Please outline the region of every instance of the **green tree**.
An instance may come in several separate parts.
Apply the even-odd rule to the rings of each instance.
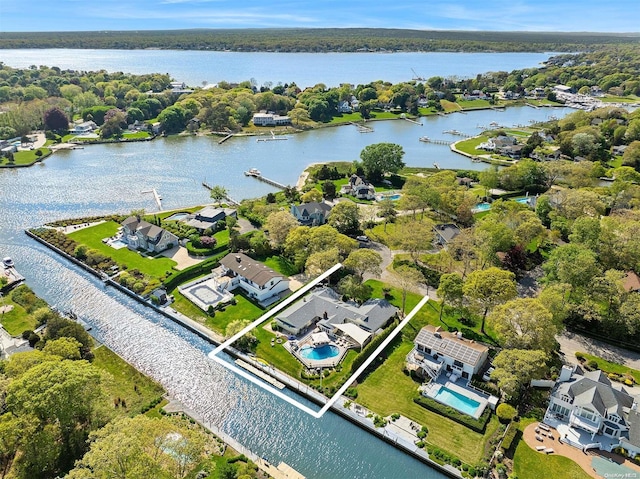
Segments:
[[[322,183],[322,189],[324,197],[330,200],[334,199],[336,197],[337,191],[336,186],[334,182],[330,180],[327,180]]]
[[[328,224],[333,227],[339,232],[346,235],[354,235],[360,233],[360,217],[358,205],[351,201],[341,201],[331,210],[328,222]]]
[[[340,252],[336,247],[328,249],[314,252],[309,255],[305,263],[305,270],[307,274],[311,276],[318,276],[340,262]]]
[[[382,180],[386,173],[396,173],[405,166],[403,159],[404,153],[403,148],[399,145],[391,143],[376,143],[378,144],[368,145],[361,151],[360,156],[365,173],[370,181],[375,182]]]
[[[397,211],[394,202],[390,198],[386,198],[378,203],[379,210],[378,211],[378,216],[384,219],[384,232],[386,232],[386,227],[389,222],[394,222],[397,215]]]
[[[284,247],[288,235],[293,229],[299,226],[298,222],[289,211],[284,210],[272,213],[268,216],[264,226],[268,234],[270,243],[273,248],[280,250]]]
[[[61,337],[61,338],[49,341],[45,345],[42,351],[46,354],[55,355],[64,359],[77,360],[81,358],[80,350],[82,346],[75,338],[69,337]]]
[[[498,305],[516,297],[517,293],[515,279],[515,275],[511,272],[494,267],[491,267],[485,270],[478,270],[474,271],[467,276],[463,286],[463,292],[473,307],[481,312],[482,316],[481,331],[484,333],[485,322],[488,311]]]
[[[338,291],[345,296],[361,304],[371,298],[372,287],[362,282],[361,278],[354,275],[347,275],[338,282]]]
[[[250,331],[238,339],[232,345],[242,351],[250,351],[257,344],[257,340],[253,332]],[[249,320],[236,319],[230,322],[225,329],[225,334],[226,338],[230,338],[244,329],[249,324]]]
[[[496,306],[487,318],[503,342],[504,347],[514,349],[527,349],[540,350],[550,353],[556,345],[555,336],[558,332],[558,326],[554,321],[553,316],[538,298],[516,298],[504,304]]]
[[[210,191],[210,198],[212,198],[216,203],[220,203],[227,198],[228,192],[226,188],[220,185],[214,185]]]
[[[548,260],[542,265],[548,279],[552,281],[556,281],[570,285],[570,291],[573,292],[589,285],[594,277],[599,273],[599,267],[595,253],[586,247],[579,244],[569,244],[556,247],[549,256]]]
[[[443,312],[446,304],[447,303],[461,304],[463,297],[463,287],[464,281],[462,277],[459,273],[456,272],[452,273],[446,273],[441,276],[437,292],[438,297],[441,299],[441,304],[439,316],[439,320],[442,321]]]
[[[380,266],[382,263],[382,258],[379,253],[367,248],[362,248],[352,251],[343,263],[346,268],[355,272],[357,278],[361,281],[363,280],[363,276],[367,273],[377,277],[381,274]]]
[[[314,188],[313,188],[301,196],[301,200],[303,203],[316,202],[321,202],[323,199],[323,193],[318,190]]]
[[[493,363],[495,369],[491,375],[505,395],[512,398],[518,397],[522,388],[527,386],[532,379],[538,379],[543,377],[546,367],[547,352],[536,350],[504,349],[494,358]]]
[[[415,292],[419,290],[419,285],[426,280],[420,271],[412,267],[404,265],[394,269],[394,283],[402,290],[402,306],[401,310],[403,315],[405,314],[406,303],[406,299],[409,292]]]

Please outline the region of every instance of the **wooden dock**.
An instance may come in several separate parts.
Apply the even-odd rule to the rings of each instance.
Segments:
[[[240,203],[232,198],[227,194],[225,197],[226,201],[230,204],[234,206],[238,206],[241,204]],[[203,181],[201,185],[210,191],[214,188],[205,181]]]
[[[240,359],[236,359],[235,362],[237,365],[250,372],[264,381],[281,390],[285,388],[284,384],[279,381],[270,375],[264,372],[250,364]]]
[[[356,127],[360,133],[367,133],[374,132],[374,129],[372,128],[358,123],[350,122],[352,125],[356,126]]]
[[[288,187],[287,186],[274,180],[272,180],[263,176],[259,173],[254,173],[250,171],[246,171],[244,176],[249,176],[266,183],[277,188],[284,190]]]
[[[401,118],[403,119],[419,126],[423,126],[423,124],[419,122],[406,117],[407,116]]]
[[[218,144],[221,144],[230,139],[230,138],[234,136],[233,134],[228,134],[228,135],[218,141]]]
[[[421,137],[420,136],[419,141],[432,144],[443,145],[447,146],[451,144],[451,142],[445,140],[433,139],[426,137]]]
[[[162,199],[155,188],[153,188],[150,190],[142,191],[142,193],[152,193],[153,195],[159,211],[162,211],[162,205],[161,201]]]

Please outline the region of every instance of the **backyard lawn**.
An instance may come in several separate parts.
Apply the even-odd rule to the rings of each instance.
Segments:
[[[260,317],[266,311],[261,308],[247,299],[244,295],[239,294],[237,289],[233,291],[236,303],[235,305],[230,304],[225,307],[225,311],[216,311],[214,317],[206,316],[205,324],[211,329],[224,335],[228,324],[235,320],[242,320],[253,321]]]
[[[544,455],[537,452],[530,448],[524,440],[520,440],[516,449],[513,459],[515,472],[517,475],[518,479],[534,479],[559,477],[557,472],[562,471],[562,479],[589,479],[590,477],[580,466],[570,459],[565,457],[554,455]],[[522,430],[534,420],[522,420],[519,427]]]
[[[35,322],[32,316],[26,312],[24,308],[18,304],[12,301],[10,293],[0,301],[0,306],[14,306],[11,311],[0,314],[0,323],[9,334],[16,337],[26,330],[33,330],[36,326]]]
[[[155,258],[142,255],[125,247],[117,250],[102,242],[102,239],[115,235],[120,225],[112,221],[108,221],[91,227],[81,229],[68,234],[69,237],[79,243],[99,251],[112,258],[117,262],[122,264],[126,264],[129,270],[136,269],[149,276],[155,278],[163,277],[167,271],[171,271],[176,262],[168,258],[162,256]]]
[[[14,153],[14,165],[29,165],[41,160],[45,158],[51,154],[51,149],[43,147],[39,149],[18,151]],[[9,164],[8,160],[4,159],[0,159],[0,164],[4,160],[5,165]],[[37,151],[41,151],[42,155],[37,157],[36,153]]]
[[[108,383],[106,387],[108,393],[114,401],[118,398],[123,399],[126,404],[126,414],[133,415],[140,413],[143,408],[164,394],[163,388],[157,383],[134,368],[105,346],[100,346],[93,350],[94,356],[93,365],[102,370],[110,373],[114,380]]]

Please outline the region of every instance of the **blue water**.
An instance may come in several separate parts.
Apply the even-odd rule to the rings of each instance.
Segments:
[[[331,358],[336,356],[339,354],[339,350],[336,346],[332,345],[324,345],[317,347],[310,347],[302,348],[300,352],[302,357],[306,359],[317,360],[322,360]]]
[[[445,387],[441,387],[434,399],[455,409],[463,413],[471,416],[475,415],[480,403]]]
[[[480,203],[475,206],[473,210],[477,212],[481,212],[490,210],[492,208],[491,207],[490,203]]]

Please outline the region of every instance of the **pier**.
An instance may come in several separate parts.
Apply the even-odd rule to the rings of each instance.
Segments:
[[[244,172],[245,176],[253,177],[258,180],[280,189],[285,190],[287,186],[274,180],[264,177],[258,170],[253,169]]]
[[[448,134],[469,138],[472,136],[456,130],[444,130],[443,132],[444,134]]]
[[[240,203],[232,198],[227,194],[226,196],[225,194],[225,198],[228,203],[233,206],[238,206],[241,204]],[[206,180],[202,182],[202,186],[206,188],[206,189],[210,191],[214,188],[206,182]]]
[[[161,202],[162,198],[154,187],[150,190],[142,191],[142,193],[152,193],[156,202],[159,211],[162,211],[162,206]]]
[[[373,128],[360,124],[352,122],[349,122],[353,125],[356,126],[356,127],[360,133],[367,133],[374,132]]]
[[[432,139],[428,137],[421,137],[420,136],[419,141],[427,143],[435,144],[440,145],[449,145],[452,143],[446,140]]]
[[[419,122],[406,117],[407,116],[402,116],[404,117],[400,117],[403,119],[419,126],[423,126],[423,124]]]
[[[270,375],[265,373],[252,365],[241,359],[236,359],[235,362],[237,365],[250,372],[256,376],[280,390],[284,389],[285,385]]]
[[[228,135],[218,141],[218,144],[222,144],[223,143],[235,135],[231,134],[228,134]]]
[[[276,136],[274,132],[272,130],[271,133],[271,137],[265,137],[259,138],[255,141],[259,142],[270,141],[284,140],[288,140],[288,138],[284,136]]]

